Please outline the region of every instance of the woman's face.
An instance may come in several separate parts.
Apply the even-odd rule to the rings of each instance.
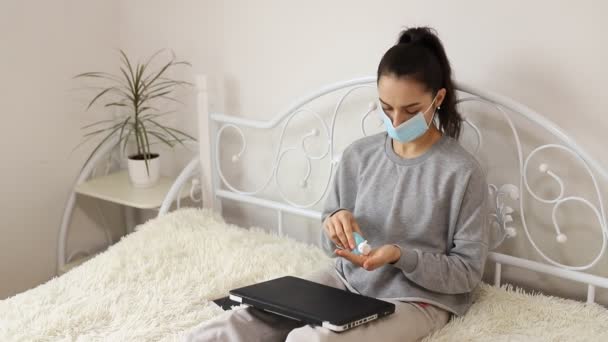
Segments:
[[[436,108],[441,105],[445,95],[445,89],[441,89],[437,93],[435,101],[433,104],[433,94],[424,85],[413,79],[403,77],[399,78],[393,75],[384,75],[379,78],[378,86],[379,100],[383,110],[390,118],[394,128],[413,117],[418,113],[422,111],[427,122],[430,122],[432,116]]]

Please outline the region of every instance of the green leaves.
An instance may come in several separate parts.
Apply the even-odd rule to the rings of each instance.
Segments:
[[[180,102],[171,96],[177,87],[192,86],[189,82],[167,78],[166,74],[173,68],[177,66],[191,66],[189,62],[175,60],[173,53],[169,60],[163,63],[156,69],[152,69],[152,63],[165,49],[156,52],[143,63],[133,63],[123,50],[119,50],[121,64],[117,75],[104,72],[89,72],[78,74],[74,78],[82,78],[105,83],[86,106],[87,111],[96,103],[103,102],[104,108],[119,108],[126,113],[126,118],[115,120],[102,120],[87,125],[81,128],[89,131],[84,133],[85,142],[94,137],[103,136],[102,140],[88,157],[86,164],[102,145],[114,135],[118,134],[118,145],[122,145],[123,153],[125,150],[130,138],[134,138],[138,154],[143,155],[148,170],[148,160],[151,154],[150,145],[155,143],[153,139],[172,147],[177,143],[183,145],[186,140],[197,140],[186,133],[165,125],[157,120],[161,117],[174,111],[160,113],[154,104],[158,101],[167,101]]]

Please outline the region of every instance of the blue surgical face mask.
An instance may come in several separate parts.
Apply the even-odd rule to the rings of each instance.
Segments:
[[[410,142],[418,138],[427,132],[430,125],[425,119],[424,115],[433,105],[436,99],[436,96],[429,107],[423,112],[419,112],[413,117],[396,127],[394,127],[390,118],[384,111],[381,105],[378,106],[378,115],[383,121],[388,135],[392,138],[403,143]],[[430,122],[433,122],[435,111]]]

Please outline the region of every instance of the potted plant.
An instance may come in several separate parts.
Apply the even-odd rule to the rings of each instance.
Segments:
[[[174,111],[160,112],[155,105],[160,101],[169,101],[180,102],[171,96],[176,87],[193,85],[188,82],[172,79],[167,77],[168,72],[174,67],[182,65],[191,66],[187,61],[176,61],[174,56],[155,69],[150,65],[163,49],[154,54],[143,63],[132,64],[124,51],[120,50],[121,65],[119,74],[114,74],[103,72],[89,72],[76,75],[74,78],[84,78],[105,83],[87,105],[87,111],[98,101],[104,101],[104,107],[109,108],[113,107],[121,110],[119,117],[111,120],[102,120],[83,127],[84,130],[91,130],[84,134],[85,142],[94,137],[104,136],[93,150],[85,163],[85,166],[101,146],[113,137],[117,137],[117,145],[121,146],[124,155],[129,142],[134,142],[136,150],[133,154],[128,155],[128,166],[129,178],[132,184],[137,187],[151,187],[158,181],[160,174],[159,153],[150,148],[156,143],[162,143],[174,148],[175,144],[182,144],[186,141],[196,139],[182,131],[168,126],[158,121],[161,117]]]

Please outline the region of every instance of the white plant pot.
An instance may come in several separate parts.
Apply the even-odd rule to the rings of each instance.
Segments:
[[[157,184],[160,177],[160,158],[158,154],[152,153],[152,158],[148,160],[148,169],[146,169],[146,164],[144,160],[136,159],[136,155],[128,156],[128,166],[129,178],[132,185],[136,187],[143,188],[151,187]]]

